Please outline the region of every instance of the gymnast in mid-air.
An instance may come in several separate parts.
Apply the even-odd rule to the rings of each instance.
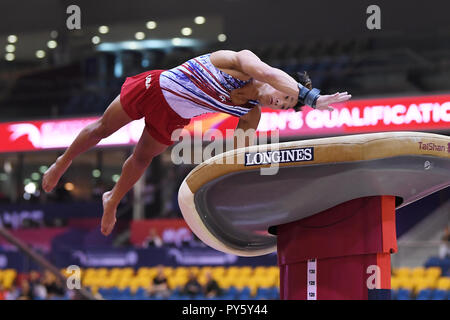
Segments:
[[[120,177],[113,188],[103,194],[103,214],[101,222],[101,231],[105,236],[110,234],[116,222],[116,210],[121,200],[143,174],[154,157],[158,155],[175,142],[172,138],[172,132],[189,124],[190,119],[205,113],[220,112],[239,117],[237,129],[247,130],[251,129],[256,130],[260,119],[262,106],[278,109],[293,108],[297,111],[305,105],[321,110],[332,110],[331,105],[349,100],[352,96],[346,92],[329,95],[320,95],[320,90],[312,88],[311,81],[306,73],[300,73],[297,80],[281,70],[270,66],[259,59],[255,54],[248,50],[237,51],[221,50],[194,58],[170,70],[151,70],[126,79],[119,94],[107,108],[101,118],[82,129],[70,146],[56,160],[43,175],[42,186],[45,192],[51,192],[70,165],[75,157],[93,147],[102,140],[133,120],[145,118],[145,128],[131,156],[124,162]]]

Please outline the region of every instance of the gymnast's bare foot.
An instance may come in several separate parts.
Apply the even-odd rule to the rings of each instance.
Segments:
[[[51,192],[53,189],[57,184],[61,177],[72,163],[72,161],[68,162],[69,163],[64,163],[62,159],[62,155],[58,157],[54,164],[51,165],[49,169],[47,169],[43,176],[42,185],[42,187],[46,193]]]
[[[109,191],[104,193],[102,197],[103,203],[103,214],[101,222],[101,230],[102,234],[106,236],[109,235],[112,231],[116,222],[116,218],[117,204],[113,203],[112,199],[111,201],[111,195],[112,193],[113,192]]]

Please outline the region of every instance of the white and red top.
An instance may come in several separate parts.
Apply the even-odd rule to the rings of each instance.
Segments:
[[[250,80],[245,81],[237,79],[215,67],[210,60],[210,54],[206,54],[187,61],[181,65],[161,73],[160,78],[160,86],[167,102],[174,111],[182,117],[188,119],[206,113],[221,112],[240,117],[250,111],[253,106],[259,103],[251,99],[246,105],[236,105],[232,103],[230,95],[231,91],[242,87],[250,82]]]

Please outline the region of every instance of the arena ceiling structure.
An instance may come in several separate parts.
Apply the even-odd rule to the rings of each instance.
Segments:
[[[49,50],[49,42],[57,38],[69,50],[78,50],[92,47],[93,37],[98,36],[100,42],[116,42],[136,39],[136,33],[144,32],[144,39],[170,39],[182,37],[209,42],[217,42],[218,36],[229,45],[245,47],[254,43],[270,43],[284,41],[300,41],[320,38],[339,39],[371,35],[407,35],[413,33],[433,33],[450,34],[450,25],[445,7],[449,5],[441,0],[430,0],[425,4],[420,0],[400,1],[381,0],[376,3],[381,9],[382,26],[380,30],[368,30],[366,26],[367,8],[373,2],[364,0],[331,1],[247,0],[196,0],[190,1],[168,0],[161,1],[147,0],[114,1],[108,0],[42,0],[38,1],[18,0],[2,0],[0,4],[0,44],[1,58],[13,48],[6,49],[9,35],[17,35],[14,53],[16,60],[34,60],[38,50]],[[78,5],[81,10],[81,30],[68,30],[66,26],[67,15],[66,10],[71,5]],[[203,25],[195,24],[194,19],[199,16],[204,17],[206,21]],[[148,21],[155,21],[158,27],[151,29],[145,28]],[[108,26],[108,33],[99,33],[100,26]],[[191,28],[190,32],[183,33],[182,28]]]

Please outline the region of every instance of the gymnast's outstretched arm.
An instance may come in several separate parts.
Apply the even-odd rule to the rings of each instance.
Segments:
[[[224,50],[213,53],[212,58],[214,58],[217,67],[225,69],[234,70],[250,77],[256,80],[267,83],[276,89],[286,94],[291,97],[298,99],[299,95],[299,89],[298,82],[284,71],[270,66],[262,61],[259,57],[249,50],[244,50],[237,52]],[[315,103],[315,108],[322,110],[333,110],[329,105],[342,102],[349,100],[352,96],[346,92],[338,92],[332,95],[320,95]]]
[[[248,50],[243,50],[235,53],[235,68],[249,75],[256,80],[270,84],[274,88],[287,94],[287,95],[297,97],[299,93],[297,81],[282,70],[272,67],[262,61],[252,52]]]
[[[269,84],[276,89],[285,93],[290,96],[299,97],[299,86],[295,79],[294,79],[285,72],[279,69],[270,66],[263,62],[252,52],[248,50],[243,50],[236,53],[235,57],[237,62],[236,67],[243,72],[251,76],[255,79]],[[320,110],[327,110],[331,111],[334,109],[329,106],[332,104],[343,102],[349,100],[352,96],[346,92],[342,93],[338,92],[332,95],[319,95],[314,107]]]

